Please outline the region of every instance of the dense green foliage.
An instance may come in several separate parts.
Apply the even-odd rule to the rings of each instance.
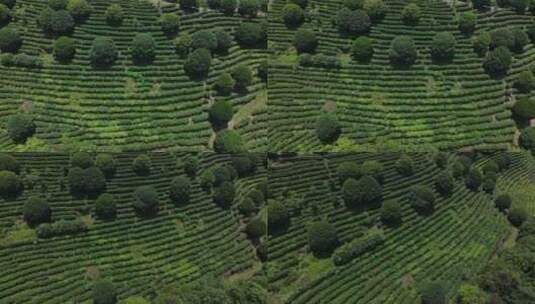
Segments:
[[[395,38],[392,41],[389,55],[391,62],[395,64],[406,65],[410,65],[414,64],[416,60],[418,55],[414,42],[411,37],[405,36],[399,36]]]
[[[92,64],[99,67],[106,67],[112,65],[118,57],[118,52],[114,43],[112,39],[103,37],[98,37],[93,40],[92,46],[89,53]]]
[[[331,144],[336,142],[342,131],[340,124],[337,119],[335,115],[327,113],[322,114],[316,122],[315,131],[316,129],[316,134],[318,138],[322,143],[327,144]]]
[[[28,138],[34,135],[36,128],[33,117],[27,114],[16,114],[8,117],[6,126],[8,135],[15,143],[20,144],[25,143]]]
[[[312,223],[308,226],[308,244],[310,249],[314,254],[318,256],[322,256],[329,255],[339,244],[336,228],[331,224],[327,222],[323,221],[320,221]]]
[[[141,216],[145,217],[146,216],[151,216],[157,214],[159,210],[159,201],[158,194],[155,188],[151,186],[139,186],[135,191],[133,195],[134,199],[132,203],[132,206],[137,213]]]
[[[171,182],[169,189],[169,195],[172,201],[176,204],[185,204],[189,202],[190,198],[190,194],[191,190],[190,182],[187,178],[183,177],[175,177]]]
[[[53,47],[53,53],[55,58],[60,62],[68,62],[74,58],[76,51],[76,46],[75,42],[71,37],[62,36],[55,40]]]
[[[352,56],[357,60],[361,62],[366,62],[370,61],[373,56],[374,53],[373,40],[365,36],[361,36],[354,40],[351,47]]]
[[[33,227],[38,225],[42,223],[49,222],[51,221],[51,210],[48,204],[44,199],[40,197],[32,196],[25,202],[23,210],[23,217],[26,222],[29,226]]]
[[[149,63],[153,61],[156,55],[156,43],[150,34],[143,33],[141,34],[137,34],[134,38],[132,42],[131,50],[132,54],[132,58],[135,63],[140,64]]]
[[[95,212],[98,217],[105,220],[114,219],[116,216],[117,211],[116,210],[116,205],[114,196],[110,194],[106,193],[103,193],[105,194],[102,194],[96,199],[95,204]]]

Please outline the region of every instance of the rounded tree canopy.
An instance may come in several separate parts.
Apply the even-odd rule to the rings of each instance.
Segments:
[[[285,228],[289,223],[290,218],[289,213],[286,207],[278,201],[272,200],[268,202],[267,214],[268,212],[268,231],[276,231]]]
[[[189,202],[190,198],[190,182],[188,178],[182,177],[175,177],[171,182],[169,189],[169,194],[172,201],[176,204],[185,204]]]
[[[364,0],[344,0],[343,3],[344,6],[351,10],[363,9]]]
[[[446,304],[447,298],[447,291],[443,282],[436,281],[432,281],[424,284],[420,290],[421,300],[422,304]]]
[[[390,200],[385,202],[384,201],[381,211],[381,219],[385,224],[392,225],[397,225],[401,223],[402,219],[402,212],[400,204],[396,201],[394,200]]]
[[[92,46],[90,50],[90,60],[94,66],[99,66],[103,67],[112,65],[117,58],[118,52],[114,43],[112,39],[104,37],[98,37],[93,40]]]
[[[519,141],[521,147],[528,150],[535,151],[535,127],[528,127],[524,129],[523,129],[520,136]]]
[[[231,154],[244,152],[245,148],[242,140],[240,135],[235,131],[226,129],[221,131],[217,132],[216,137],[214,143],[214,150],[218,153],[229,153]]]
[[[264,41],[266,37],[265,29],[262,28],[261,24],[250,22],[242,22],[239,27],[235,30],[234,37],[238,44],[242,47],[248,47],[246,48],[254,47],[258,45]]]
[[[111,4],[106,10],[105,14],[106,16],[106,20],[109,25],[120,25],[122,22],[124,17],[124,13],[122,7],[118,4]]]
[[[231,74],[232,78],[235,80],[235,84],[237,88],[241,90],[245,90],[246,88],[252,84],[253,77],[251,69],[246,65],[242,64],[243,65],[239,65],[232,69]]]
[[[524,119],[528,119],[535,118],[535,100],[528,98],[520,98],[514,105],[512,109],[513,113],[519,117],[523,118]]]
[[[191,77],[203,77],[207,75],[210,69],[211,63],[212,58],[210,50],[202,48],[201,49],[197,49],[190,53],[184,65],[184,69],[186,73]]]
[[[84,170],[84,189],[85,193],[91,195],[98,194],[105,190],[106,186],[106,180],[104,175],[100,169],[96,167],[92,166]]]
[[[406,5],[403,10],[401,14],[401,18],[404,23],[408,25],[412,25],[418,23],[421,17],[421,10],[419,6],[415,3],[411,3],[407,5]]]
[[[243,16],[252,17],[256,17],[257,13],[260,8],[260,4],[258,0],[240,0],[239,6],[238,9],[238,13]]]
[[[410,196],[411,204],[417,212],[426,214],[431,213],[435,210],[434,209],[435,196],[432,190],[427,186],[416,186],[411,189]]]
[[[43,31],[49,34],[58,35],[70,34],[73,30],[75,25],[74,20],[70,14],[65,10],[59,10],[55,11],[51,9],[47,8],[41,12],[38,22],[41,27]]]
[[[12,155],[4,153],[0,153],[0,171],[10,171],[16,174],[18,174],[20,170],[20,166],[18,162]]]
[[[132,168],[135,173],[140,176],[149,175],[151,170],[151,161],[150,157],[146,154],[140,154],[133,160],[132,164]]]
[[[447,60],[451,60],[454,56],[455,52],[456,40],[452,33],[447,32],[443,32],[435,35],[433,39],[430,51],[433,59],[440,61]]]
[[[226,181],[216,188],[213,197],[214,202],[218,205],[223,208],[229,208],[232,204],[234,200],[236,192],[235,188],[232,182]]]
[[[373,22],[377,22],[384,18],[386,14],[387,10],[387,6],[385,4],[382,0],[364,0],[363,8],[365,12],[366,11],[370,18]]]
[[[150,34],[145,33],[141,33],[136,35],[133,40],[131,49],[132,53],[132,58],[135,63],[141,64],[145,63],[149,63],[153,61],[156,55],[156,42]]]
[[[7,171],[3,170],[5,171],[0,171],[0,196],[10,198],[15,197],[22,192],[23,188],[22,180],[18,175],[11,171]]]
[[[309,225],[308,230],[308,242],[310,250],[317,256],[326,256],[330,254],[339,244],[339,240],[337,235],[336,228],[331,224],[327,222],[323,221],[319,221],[313,223]]]
[[[232,38],[230,34],[224,29],[220,28],[214,30],[214,34],[216,38],[217,43],[216,52],[220,53],[225,54],[229,51],[228,50],[232,44]]]
[[[360,36],[362,37],[359,37],[353,41],[351,50],[352,52],[352,56],[357,60],[361,62],[367,62],[371,60],[373,56],[374,52],[373,44],[373,40],[365,36]]]
[[[481,172],[478,168],[474,167],[472,167],[469,171],[467,175],[465,180],[465,184],[469,189],[473,190],[477,190],[481,185],[483,181],[483,176]]]
[[[109,178],[113,177],[116,171],[116,162],[112,154],[103,153],[99,154],[98,154],[95,161],[95,165],[102,171],[107,178]]]
[[[304,22],[305,18],[305,14],[303,10],[300,6],[297,5],[292,3],[288,3],[283,7],[282,12],[283,20],[287,27],[296,27],[300,25]]]
[[[57,61],[62,62],[67,62],[73,59],[75,55],[76,51],[76,47],[75,42],[71,37],[62,36],[55,40],[53,47],[53,54]]]
[[[180,18],[177,14],[171,13],[163,13],[160,19],[160,24],[163,32],[167,35],[174,35],[179,32],[180,24]]]
[[[24,205],[23,211],[23,215],[24,219],[28,224],[29,226],[34,227],[42,223],[50,222],[51,218],[51,211],[49,206],[47,202],[41,197],[37,197],[33,196],[28,199]]]
[[[116,206],[114,196],[110,194],[106,193],[105,193],[103,194],[102,194],[96,199],[95,204],[95,212],[98,217],[105,220],[114,219],[116,216]]]
[[[507,217],[510,223],[514,226],[518,228],[519,227],[527,220],[528,216],[527,211],[522,208],[516,207],[512,207],[514,208],[511,208],[507,215]]]
[[[140,186],[135,190],[134,195],[133,208],[139,215],[144,216],[149,216],[157,214],[159,210],[159,203],[158,194],[155,188],[151,186]]]
[[[452,192],[454,188],[454,179],[452,174],[448,171],[443,171],[436,176],[435,181],[435,187],[437,191],[438,192],[442,195],[445,196],[449,196]]]
[[[18,31],[14,28],[10,26],[7,26],[0,29],[0,51],[7,53],[14,53],[18,51],[22,44],[22,39],[20,36]]]
[[[227,124],[232,118],[234,113],[233,112],[232,104],[226,100],[221,101],[217,101],[213,103],[209,110],[209,119],[213,126],[217,129],[226,128]]]
[[[197,173],[199,165],[199,161],[197,157],[194,155],[187,155],[183,162],[184,168],[184,172],[190,177],[195,177]]]
[[[521,93],[528,93],[532,91],[535,87],[535,78],[531,70],[525,70],[519,74],[517,79],[514,84],[514,87]]]
[[[510,50],[514,49],[515,40],[514,36],[510,28],[503,28],[503,27],[494,30],[490,32],[491,41],[490,46],[493,48],[504,47]]]
[[[92,156],[89,153],[85,152],[75,152],[75,153],[71,155],[70,162],[71,167],[78,167],[84,169],[91,167],[94,163]]]
[[[213,87],[217,90],[218,94],[226,96],[230,94],[231,94],[236,82],[235,81],[229,73],[222,73],[217,79]],[[215,103],[214,105],[211,107],[214,107]]]
[[[236,9],[237,5],[237,0],[221,0],[220,3],[220,9],[223,14],[228,15],[233,15]]]
[[[304,9],[305,8],[306,8],[308,4],[308,0],[289,0],[289,2],[293,3],[300,6],[300,7]]]
[[[495,204],[496,208],[502,212],[503,212],[511,207],[512,203],[511,197],[507,194],[500,194],[495,200]]]
[[[200,48],[211,50],[209,51],[214,51],[217,49],[218,45],[217,37],[216,36],[212,30],[201,30],[196,32],[191,35],[192,43],[191,45],[193,49],[202,49]]]
[[[3,26],[4,26],[10,22],[12,17],[12,14],[10,10],[6,5],[2,4],[0,4],[0,25]]]
[[[498,76],[505,75],[510,67],[512,63],[512,56],[510,51],[505,47],[501,46],[489,52],[488,53],[484,61],[483,66],[486,72],[492,76]]]
[[[358,180],[358,181],[352,178],[346,180],[343,185],[342,192],[346,205],[351,208],[362,207],[366,205],[378,202],[382,200],[382,188],[375,178],[368,176],[364,176]]]
[[[306,29],[299,29],[296,33],[294,37],[293,44],[296,49],[298,53],[313,53],[316,49],[318,45],[318,41],[316,35],[314,31]]]
[[[101,281],[96,282],[93,286],[92,294],[93,304],[115,304],[118,302],[116,289],[112,283],[108,281],[101,280]]]
[[[353,11],[346,8],[341,8],[338,12],[335,19],[338,29],[342,32],[348,34],[354,35],[359,34],[363,34],[368,32],[371,26],[371,22],[370,18],[366,12],[362,10],[357,10]]]
[[[32,116],[25,114],[16,114],[8,117],[7,122],[6,129],[7,127],[8,136],[17,144],[22,144],[26,142],[27,138],[33,136],[36,130],[36,126]]]
[[[75,20],[78,22],[82,22],[86,20],[92,12],[93,9],[91,5],[85,0],[69,0],[67,5],[67,9]]]
[[[319,140],[324,144],[331,144],[335,142],[339,137],[342,131],[340,124],[334,114],[325,113],[320,116],[316,122],[315,131],[316,129],[316,134]]]
[[[464,34],[472,34],[475,30],[477,22],[477,16],[475,13],[471,12],[464,12],[460,14],[458,21],[459,30]]]
[[[67,6],[68,0],[48,0],[48,5],[51,9],[56,10],[65,10]]]
[[[389,55],[391,62],[395,64],[406,65],[410,65],[414,64],[416,60],[418,55],[414,42],[411,37],[405,36],[398,36],[392,41]]]
[[[256,170],[257,158],[255,154],[253,153],[246,153],[242,154],[234,155],[232,157],[232,165],[238,174],[238,176],[242,176],[240,177],[246,176],[255,172]]]
[[[341,183],[345,182],[348,178],[353,178],[351,179],[357,180],[361,177],[361,173],[359,168],[356,162],[348,161],[341,163],[337,168],[337,174],[339,179]]]
[[[267,226],[265,222],[260,218],[258,217],[254,217],[256,218],[251,219],[247,225],[245,230],[247,234],[250,239],[258,239],[262,237],[266,234],[267,230]]]
[[[413,174],[413,167],[414,165],[412,160],[409,155],[405,154],[404,154],[400,156],[400,158],[396,161],[395,165],[396,171],[400,174],[404,176],[409,176]]]

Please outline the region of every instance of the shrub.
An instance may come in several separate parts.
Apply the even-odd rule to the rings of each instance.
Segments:
[[[218,45],[217,38],[213,31],[209,30],[201,30],[192,34],[191,39],[192,39],[192,43],[191,45],[193,49],[202,49],[200,48],[211,50],[209,51],[214,51],[216,50]]]
[[[252,84],[253,77],[251,69],[246,65],[239,65],[232,69],[231,74],[232,77],[235,81],[235,87],[240,90],[244,90],[249,86]]]
[[[71,192],[75,194],[79,194],[83,193],[85,189],[84,184],[84,170],[79,167],[75,167],[70,169],[69,170],[68,175],[68,179],[70,190]]]
[[[417,54],[416,47],[412,38],[405,36],[398,36],[392,41],[390,50],[389,55],[390,61],[394,64],[406,65],[410,65],[414,64],[417,58]]]
[[[0,153],[0,171],[10,171],[16,174],[18,174],[20,169],[20,166],[18,162],[12,155],[4,153]]]
[[[232,158],[232,165],[240,177],[246,176],[255,172],[256,171],[256,167],[257,159],[255,154],[251,153],[247,153],[245,154],[233,155]]]
[[[511,207],[512,202],[511,197],[507,194],[500,194],[495,200],[495,204],[496,208],[502,212],[503,212]]]
[[[315,55],[311,55],[306,53],[299,55],[299,64],[303,66],[311,66],[325,68],[337,68],[341,67],[341,63],[338,57],[334,56],[330,56],[321,54]]]
[[[246,151],[244,145],[240,135],[235,131],[226,129],[216,133],[216,137],[214,143],[214,150],[218,153],[230,153],[232,154]]]
[[[486,54],[490,47],[491,39],[491,35],[487,32],[482,32],[477,36],[473,38],[472,43],[474,51],[474,52],[480,56],[482,56]]]
[[[507,0],[509,4],[513,10],[520,14],[524,14],[528,4],[528,0]]]
[[[98,37],[93,40],[92,46],[90,50],[89,56],[91,63],[95,66],[99,66],[103,67],[107,66],[112,65],[117,58],[118,52],[114,43],[112,39],[104,37]]]
[[[215,181],[215,177],[212,170],[204,170],[200,176],[200,185],[203,189],[207,190],[211,188],[213,185]]]
[[[6,66],[15,66],[29,68],[41,68],[43,64],[43,62],[40,57],[28,55],[24,53],[13,55],[10,53],[5,53],[3,59],[5,56],[9,56],[9,60],[7,62],[5,61],[2,63]]]
[[[18,175],[11,171],[0,171],[0,196],[10,198],[15,197],[22,192],[23,188],[22,180]]]
[[[114,304],[118,302],[117,298],[117,294],[116,290],[114,286],[111,282],[102,280],[95,283],[93,287],[92,294],[93,304]]]
[[[221,0],[220,5],[220,10],[226,15],[233,15],[236,9],[237,5],[237,1],[235,0]]]
[[[197,157],[192,155],[188,155],[184,160],[183,164],[185,173],[190,177],[195,177],[198,170],[199,165],[199,161]]]
[[[39,238],[50,238],[56,236],[72,235],[77,233],[86,232],[88,228],[84,221],[78,219],[73,220],[60,220],[51,224],[47,223],[42,224],[37,227],[36,231]]]
[[[430,50],[431,55],[434,59],[439,61],[452,59],[454,57],[456,42],[455,37],[451,33],[447,32],[443,32],[437,34],[434,36]]]
[[[510,223],[514,226],[518,228],[519,227],[527,220],[528,216],[527,212],[524,209],[516,207],[514,207],[508,212],[507,217]]]
[[[106,180],[104,175],[101,170],[96,167],[89,167],[83,171],[84,177],[84,183],[83,181],[84,192],[87,194],[92,195],[100,193],[106,188]]]
[[[133,62],[138,64],[143,63],[149,63],[153,61],[155,57],[156,53],[156,43],[150,34],[142,33],[143,34],[138,34],[133,38],[131,49]]]
[[[535,78],[533,74],[530,70],[526,70],[522,72],[521,72],[518,77],[514,84],[515,88],[516,88],[522,93],[528,93],[535,88]]]
[[[197,49],[190,53],[184,65],[184,69],[187,74],[191,77],[201,77],[207,75],[210,69],[212,57],[210,51],[207,49]]]
[[[424,214],[428,214],[433,212],[434,210],[435,196],[431,189],[427,186],[423,185],[424,186],[414,186],[410,191],[410,199],[412,207],[419,213]]]
[[[381,218],[384,223],[390,225],[397,225],[401,223],[402,219],[402,211],[399,202],[393,200],[389,200],[389,201],[384,202],[381,210]]]
[[[514,49],[515,40],[514,36],[510,28],[499,28],[490,32],[491,42],[490,44],[491,48],[505,47],[506,48],[510,50]]]
[[[386,6],[382,0],[364,0],[363,8],[367,13],[372,21],[375,22],[379,21],[385,17],[387,10]]]
[[[176,204],[187,204],[190,199],[190,183],[188,179],[184,177],[175,177],[171,182],[169,189],[169,194],[172,201]]]
[[[529,98],[520,98],[514,105],[512,109],[513,113],[519,117],[523,118],[524,119],[528,119],[535,118],[535,101]]]
[[[512,46],[511,50],[516,52],[518,53],[522,52],[525,46],[529,43],[529,39],[525,32],[520,28],[513,28],[511,31],[512,35],[513,33],[514,42]]]
[[[512,63],[512,56],[510,52],[507,48],[503,47],[499,47],[488,53],[483,63],[483,67],[488,74],[492,76],[500,76],[506,74]]]
[[[257,73],[258,77],[264,81],[267,81],[268,77],[268,62],[267,60],[263,60],[259,65],[257,69]]]
[[[482,184],[482,188],[486,193],[490,193],[489,194],[494,192],[496,185],[496,178],[492,176],[484,176]]]
[[[466,283],[463,283],[459,288],[458,296],[458,300],[457,300],[459,304],[484,304],[488,303],[487,294],[477,286]]]
[[[358,181],[352,178],[347,179],[344,183],[342,188],[342,192],[344,200],[347,206],[351,208],[361,207],[361,206],[378,202],[382,200],[382,187],[373,177],[369,176],[364,176],[358,180]]]
[[[74,19],[78,22],[82,22],[88,18],[92,11],[92,6],[85,0],[69,0],[67,5],[67,9]]]
[[[209,119],[213,126],[217,129],[226,128],[228,121],[232,120],[233,114],[233,109],[231,103],[228,101],[217,101],[213,103],[209,110]]]
[[[61,36],[54,42],[53,49],[53,54],[56,60],[60,62],[67,62],[73,59],[76,52],[76,47],[75,43],[73,39],[65,36]]]
[[[224,165],[223,166],[219,165],[212,169],[212,170],[214,177],[214,185],[217,186],[221,185],[223,182],[227,181],[231,181],[235,178],[230,171],[228,166]]]
[[[218,94],[226,96],[230,94],[235,86],[235,82],[231,75],[228,73],[222,73],[217,79],[214,85],[214,87],[218,93]]]
[[[268,204],[267,212],[268,216],[268,232],[275,231],[285,228],[289,223],[290,219],[289,214],[287,209],[284,205],[277,201],[272,200]]]
[[[408,25],[413,25],[418,23],[421,17],[421,11],[420,7],[416,4],[415,3],[411,3],[407,5],[406,5],[403,10],[401,14],[401,18],[404,23]]]
[[[134,200],[132,204],[133,207],[136,212],[137,213],[142,216],[149,216],[157,214],[159,209],[159,201],[157,192],[155,188],[151,186],[140,186],[135,190],[134,195]]]
[[[519,138],[519,142],[521,147],[528,150],[534,151],[535,149],[535,127],[526,127],[528,128],[523,129]]]
[[[247,234],[250,239],[257,239],[265,235],[267,231],[267,226],[265,222],[260,218],[252,218],[254,219],[250,220],[245,229],[245,230]]]
[[[472,4],[474,8],[479,10],[484,9],[490,6],[491,5],[491,1],[489,0],[471,0]]]
[[[354,35],[359,34],[363,34],[368,32],[371,26],[371,21],[369,15],[365,11],[361,10],[352,11],[346,8],[341,8],[338,12],[336,16],[336,23],[338,30],[344,33]]]
[[[120,25],[122,22],[124,17],[124,13],[122,7],[118,4],[111,4],[106,10],[105,14],[107,23],[110,25],[115,26]]]
[[[0,4],[0,25],[3,26],[7,24],[11,21],[12,15],[12,14],[8,7],[3,4]]]
[[[242,199],[241,203],[238,205],[238,209],[241,214],[247,216],[249,216],[253,214],[257,211],[257,209],[252,199],[247,197],[243,199]]]
[[[370,61],[373,56],[374,53],[373,42],[374,41],[369,38],[364,36],[360,36],[362,37],[359,37],[353,41],[351,49],[353,58],[361,62],[366,62]]]
[[[340,124],[334,114],[324,113],[317,119],[315,128],[318,139],[324,144],[331,144],[336,142],[342,131]]]
[[[452,192],[454,188],[454,179],[452,174],[448,171],[444,171],[442,172],[436,176],[435,181],[435,187],[437,191],[438,192],[442,195],[445,196],[449,196]]]
[[[375,248],[385,242],[385,238],[384,233],[380,229],[370,230],[369,233],[361,237],[355,239],[350,242],[343,245],[335,250],[332,259],[335,265],[339,266],[346,264],[360,255]]]
[[[409,155],[404,154],[400,156],[400,158],[396,161],[395,166],[395,168],[398,173],[404,176],[409,176],[413,174],[413,167],[414,165],[412,160]]]
[[[116,171],[116,162],[112,154],[98,154],[96,158],[95,164],[103,173],[107,178],[109,178],[113,177]]]
[[[242,22],[236,30],[234,34],[237,42],[241,47],[254,47],[261,43],[265,40],[265,31],[260,24],[249,22]]]
[[[229,208],[232,204],[234,200],[236,192],[235,188],[232,182],[226,181],[216,188],[213,197],[214,202],[219,206],[224,209]]]
[[[175,41],[175,48],[178,55],[182,58],[186,58],[186,56],[190,53],[192,40],[189,34],[185,32],[184,32],[180,34],[180,35]]]
[[[18,31],[11,27],[7,26],[0,29],[0,52],[14,53],[19,50],[22,44],[22,39],[19,34]]]
[[[305,14],[303,10],[300,6],[297,5],[292,3],[288,3],[283,7],[282,12],[283,20],[287,27],[296,27],[302,24],[305,18]]]
[[[216,38],[217,43],[216,52],[224,54],[227,53],[232,43],[232,37],[223,29],[217,29],[213,31]]]
[[[460,14],[458,21],[458,26],[461,33],[466,34],[471,34],[475,31],[477,20],[477,15],[472,12],[465,12]]]
[[[448,154],[443,152],[439,152],[433,155],[433,160],[438,168],[442,168],[442,169],[446,167],[448,163]]]
[[[197,9],[198,5],[197,0],[178,0],[178,1],[180,8],[181,9],[185,11],[194,11]]]
[[[50,9],[46,9],[41,12],[38,21],[38,23],[41,27],[45,33],[57,35],[61,35],[68,34],[72,32],[75,24],[73,19],[69,12],[62,10],[55,11]]]
[[[257,13],[260,8],[260,4],[258,0],[240,0],[238,11],[239,14],[243,16],[256,17]]]
[[[149,175],[151,171],[151,161],[150,157],[146,154],[140,154],[133,160],[132,165],[132,169],[137,175],[142,176]]]
[[[308,230],[308,242],[310,250],[317,256],[322,256],[329,255],[339,244],[337,233],[335,227],[329,223],[324,221],[319,221],[313,223],[309,225]]]
[[[466,177],[465,181],[465,185],[470,189],[475,191],[479,188],[483,180],[483,176],[481,172],[478,168],[474,167],[472,167],[469,171]]]
[[[116,207],[115,200],[112,194],[105,193],[103,194],[102,194],[96,199],[95,204],[95,212],[98,217],[105,220],[114,219],[116,216]]]
[[[174,35],[179,32],[180,23],[180,19],[178,15],[173,13],[163,13],[160,19],[160,25],[163,32],[167,35]]]
[[[265,195],[261,190],[257,189],[253,189],[247,193],[247,197],[251,199],[255,205],[256,206],[261,206],[264,204],[265,200]]]
[[[432,281],[426,283],[422,286],[420,290],[421,300],[422,304],[446,304],[447,299],[446,296],[447,292],[445,287],[444,282]]]
[[[47,202],[41,197],[37,197],[33,196],[28,199],[24,205],[23,212],[23,217],[29,226],[33,227],[38,225],[42,223],[49,222],[51,221],[51,211],[49,206]]]
[[[33,136],[36,130],[36,126],[31,116],[26,114],[16,114],[8,117],[6,126],[8,135],[14,142],[18,144],[22,144],[26,142],[27,138]]]
[[[361,173],[359,169],[359,168],[355,162],[346,161],[346,162],[341,163],[337,168],[337,174],[339,179],[341,183],[345,182],[347,179],[351,178],[355,180],[357,180],[361,177]]]
[[[92,156],[89,153],[85,152],[76,152],[70,156],[70,163],[71,167],[78,167],[84,169],[91,167],[94,164]]]
[[[305,29],[299,29],[296,33],[294,37],[293,44],[299,54],[304,52],[309,53],[313,53],[318,45],[318,41],[315,32],[311,30]]]

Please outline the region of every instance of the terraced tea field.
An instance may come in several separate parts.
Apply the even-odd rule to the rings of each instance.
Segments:
[[[433,149],[454,149],[472,147],[490,149],[509,148],[516,145],[515,134],[516,128],[509,107],[511,100],[523,95],[512,89],[513,82],[521,71],[532,65],[535,52],[533,44],[528,44],[521,53],[515,53],[511,69],[505,79],[490,78],[482,67],[483,58],[474,53],[471,40],[482,32],[507,27],[525,27],[535,22],[532,13],[518,14],[507,8],[482,11],[473,10],[465,1],[419,1],[421,17],[417,25],[405,25],[401,19],[401,12],[410,1],[389,0],[384,2],[387,7],[386,15],[383,20],[372,24],[368,37],[373,40],[373,57],[369,63],[360,63],[350,57],[349,50],[353,39],[342,36],[332,23],[343,2],[338,0],[319,1],[309,0],[306,10],[310,13],[304,23],[298,28],[288,28],[281,19],[286,0],[274,0],[269,15],[269,40],[273,55],[270,59],[269,88],[269,133],[270,151],[341,151],[348,150],[380,151],[384,149],[426,151]],[[299,65],[292,43],[295,33],[302,29],[309,29],[316,34],[318,45],[314,54],[336,56],[341,63],[340,68],[306,67]],[[392,39],[403,35],[413,38],[418,52],[416,63],[408,68],[393,67],[388,59]],[[322,112],[335,113],[342,129],[340,138],[335,146],[321,144],[315,134],[316,121]],[[437,64],[431,60],[430,49],[435,34],[442,32],[452,33],[456,41],[454,58],[451,62]],[[459,32],[457,17],[468,10],[477,14],[476,30],[470,37]]]
[[[0,139],[1,150],[36,151],[52,151],[75,149],[107,151],[162,150],[202,151],[211,149],[213,131],[208,120],[208,108],[216,100],[229,100],[236,116],[231,125],[242,136],[249,150],[266,150],[266,132],[265,83],[255,76],[246,92],[234,93],[227,97],[214,96],[213,84],[218,76],[239,64],[245,64],[255,72],[259,64],[265,60],[266,50],[258,48],[240,48],[233,39],[228,54],[214,56],[208,78],[201,80],[191,80],[185,73],[183,67],[186,59],[179,56],[175,50],[174,38],[164,35],[159,20],[162,13],[177,13],[180,17],[179,34],[191,34],[206,29],[222,29],[232,35],[236,27],[247,19],[236,14],[228,16],[216,11],[203,8],[198,12],[184,13],[176,4],[159,1],[89,1],[94,10],[85,22],[76,26],[72,35],[76,43],[76,55],[70,64],[57,63],[52,57],[51,50],[54,39],[48,38],[37,24],[40,14],[47,6],[47,1],[18,0],[13,10],[17,14],[9,26],[14,26],[19,32],[23,40],[22,47],[18,52],[38,56],[44,61],[43,67],[38,69],[0,66],[0,80],[2,105],[0,109],[0,117],[4,123],[7,116],[22,110],[33,114],[37,127],[36,136],[26,145],[15,146],[3,130]],[[89,60],[91,45],[95,37],[112,37],[118,51],[118,58],[112,66],[106,69],[97,69],[92,67]],[[130,54],[131,42],[137,33],[149,33],[156,42],[156,57],[150,65],[133,65]],[[121,26],[110,26],[106,21],[105,12],[110,4],[119,4],[125,12]],[[256,23],[264,19],[260,12],[258,17],[249,21]]]
[[[533,211],[533,198],[527,200],[521,189],[534,186],[535,176],[533,157],[525,153],[511,153],[511,166],[498,174],[496,194],[469,190],[462,180],[456,179],[450,196],[443,197],[435,189],[434,180],[442,170],[434,163],[432,154],[410,154],[414,164],[412,176],[402,176],[394,167],[399,154],[394,153],[361,153],[347,155],[336,154],[282,157],[272,164],[269,175],[270,190],[275,198],[286,206],[290,215],[289,226],[282,232],[273,234],[270,227],[268,272],[271,290],[282,301],[288,303],[419,303],[419,288],[426,280],[440,280],[448,291],[450,299],[454,298],[456,289],[461,279],[476,273],[485,265],[511,230],[506,218],[494,206],[494,199],[498,194],[509,193],[513,198],[513,206],[530,205]],[[396,226],[385,225],[381,220],[381,208],[351,210],[344,206],[344,196],[337,169],[339,165],[348,161],[359,165],[370,160],[377,160],[384,166],[382,188],[383,202],[398,201],[403,222]],[[324,220],[333,226],[341,243],[345,243],[358,238],[377,227],[384,232],[384,243],[366,250],[345,264],[336,266],[332,257],[318,258],[313,256],[307,244],[307,231],[311,222]],[[410,188],[419,185],[425,185],[433,189],[436,198],[434,212],[428,216],[419,215],[411,205]],[[497,159],[501,155],[496,154],[488,156],[480,156],[473,165],[477,168],[483,168],[492,159]],[[450,155],[450,164],[455,159]]]
[[[176,205],[171,202],[168,191],[171,180],[179,176],[185,177],[184,160],[188,154],[151,153],[151,173],[146,176],[137,176],[132,169],[132,162],[137,154],[115,154],[116,174],[107,182],[106,193],[114,195],[116,203],[116,219],[109,221],[95,216],[94,199],[79,199],[72,196],[66,183],[65,173],[69,166],[69,156],[62,154],[49,154],[28,153],[16,155],[25,187],[22,195],[15,199],[2,199],[0,203],[0,264],[3,270],[0,282],[0,298],[2,303],[80,303],[90,299],[93,282],[98,278],[113,281],[120,299],[135,295],[151,299],[168,284],[177,284],[181,286],[207,276],[222,276],[230,280],[236,277],[249,278],[260,270],[260,262],[256,256],[254,248],[243,232],[243,218],[237,211],[237,203],[249,192],[267,178],[266,169],[259,163],[255,174],[235,180],[236,202],[230,209],[223,209],[213,202],[211,193],[201,188],[199,176],[191,180],[189,204]],[[82,219],[88,227],[87,232],[48,238],[36,237],[34,230],[28,228],[20,218],[25,200],[34,195],[44,197],[48,202],[52,211],[52,221]],[[157,215],[149,218],[142,218],[136,215],[132,208],[134,190],[141,186],[153,186],[158,193],[159,211]],[[213,154],[199,154],[198,176],[206,170],[230,163],[229,156]],[[28,186],[30,180],[36,181],[33,187]]]

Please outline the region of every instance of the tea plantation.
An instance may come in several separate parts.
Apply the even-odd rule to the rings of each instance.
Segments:
[[[266,86],[261,72],[256,70],[266,61],[265,11],[254,5],[252,12],[243,12],[236,7],[231,11],[210,8],[205,5],[191,7],[163,1],[62,1],[49,1],[20,0],[13,3],[7,23],[2,25],[7,45],[14,36],[15,45],[3,49],[0,80],[2,105],[0,110],[2,126],[0,148],[4,151],[45,151],[88,150],[111,151],[154,150],[211,151],[217,128],[211,126],[209,111],[215,102],[228,103],[230,115],[225,122],[240,135],[246,148],[253,151],[265,150],[266,140]],[[29,115],[33,123],[32,137],[19,138],[11,136],[9,117],[20,114]],[[229,92],[218,94],[216,82],[225,73],[241,79],[231,79]],[[244,76],[235,71],[238,66],[247,67]],[[199,50],[211,47],[207,53]],[[192,67],[205,69],[196,72]]]

